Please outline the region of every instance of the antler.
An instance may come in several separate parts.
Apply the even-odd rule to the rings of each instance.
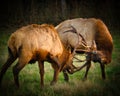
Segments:
[[[85,41],[81,34],[77,32],[77,30],[71,25],[72,28],[74,33],[76,33],[78,37],[78,41],[75,47],[74,48],[73,53],[72,53],[74,57],[77,47],[79,46],[81,40],[82,41],[81,39],[80,41],[80,37]],[[83,45],[85,45],[84,43]]]
[[[86,42],[82,35],[79,33],[77,31],[72,25],[70,25],[70,29],[66,31],[65,31],[62,33],[71,32],[76,33],[78,37],[78,42],[74,48],[73,53],[74,56],[77,49],[78,52],[79,50],[77,48],[80,44],[84,47],[86,48],[84,49],[88,49],[87,43]],[[80,49],[80,51],[82,51],[86,52],[88,50],[84,50]],[[71,28],[72,28],[72,29],[71,30]],[[80,40],[80,38],[81,38],[81,39]]]
[[[72,30],[72,32],[76,33],[78,37],[78,42],[74,48],[73,53],[71,54],[75,55],[76,49],[77,51],[86,52],[90,52],[91,50],[90,51],[90,46],[87,46],[87,44],[85,40],[81,34],[77,32],[77,31],[71,24]],[[85,49],[78,49],[78,46],[81,44]],[[94,41],[92,45],[96,45],[95,44],[95,43]],[[96,46],[94,46],[94,47],[95,47]],[[81,61],[81,60],[80,59],[80,61]]]

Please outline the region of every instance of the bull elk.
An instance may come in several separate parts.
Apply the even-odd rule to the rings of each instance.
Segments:
[[[26,64],[36,62],[34,61],[38,61],[39,68],[40,72],[41,80],[41,87],[44,87],[44,61],[46,61],[50,62],[54,70],[54,75],[51,84],[55,84],[57,81],[59,72],[63,69],[69,69],[72,63],[73,55],[71,52],[71,51],[66,50],[61,42],[57,32],[56,32],[55,28],[51,25],[45,24],[39,25],[35,24],[31,24],[31,25],[26,26],[19,29],[11,35],[8,41],[8,50],[9,54],[8,58],[6,62],[2,67],[0,73],[0,84],[2,80],[4,75],[7,70],[18,57],[18,61],[17,63],[13,68],[14,81],[18,88],[19,88],[19,80],[18,76],[20,71],[24,68]]]
[[[82,34],[81,35],[84,39],[86,46],[87,47],[83,46],[82,42],[80,42],[78,47],[76,48],[76,52],[78,53],[85,52],[87,54],[86,59],[86,63],[75,71],[74,72],[81,70],[83,67],[87,66],[86,68],[86,72],[84,78],[85,79],[87,79],[87,75],[90,67],[91,65],[91,61],[95,62],[99,62],[100,64],[102,74],[102,78],[104,79],[106,78],[105,71],[105,64],[106,64],[110,63],[112,58],[113,42],[112,37],[107,27],[103,22],[102,20],[93,18],[84,19],[82,18],[74,18],[76,19],[66,20],[62,22],[58,25],[55,27],[59,34],[60,38],[63,43],[63,44],[65,47],[69,45],[73,49],[77,43],[78,39],[78,34]],[[67,74],[65,72],[65,74],[67,77],[68,78]],[[73,32],[73,30],[75,31],[77,32]]]

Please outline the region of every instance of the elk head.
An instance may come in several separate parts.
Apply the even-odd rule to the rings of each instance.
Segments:
[[[88,50],[86,51],[87,57],[86,55],[86,59],[91,59],[91,61],[96,62],[103,63],[101,64],[106,64],[106,58],[103,52],[104,51],[101,51],[97,50],[97,47],[95,41],[93,41],[91,47],[88,48],[87,46]]]

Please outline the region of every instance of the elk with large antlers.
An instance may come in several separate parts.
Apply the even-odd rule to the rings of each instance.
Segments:
[[[111,62],[113,46],[113,41],[109,31],[106,25],[99,19],[91,18],[87,19],[79,18],[75,18],[77,19],[66,20],[62,22],[58,25],[56,26],[56,30],[57,30],[60,36],[61,40],[63,43],[65,47],[69,45],[72,49],[75,48],[76,45],[78,40],[78,36],[76,35],[80,34],[84,39],[86,47],[82,45],[84,44],[81,42],[75,51],[79,53],[84,52],[87,54],[86,59],[87,59],[85,64],[82,67],[78,68],[79,69],[73,72],[75,72],[79,70],[86,66],[87,66],[86,71],[84,78],[85,79],[87,79],[87,75],[90,67],[91,65],[91,61],[98,62],[100,63],[100,65],[102,73],[102,78],[104,79],[106,78],[105,73],[105,64],[107,64]],[[76,32],[76,33],[72,31],[75,30]],[[77,33],[79,34],[76,34]]]
[[[44,85],[44,61],[46,61],[50,62],[54,70],[54,76],[52,81],[51,84],[53,84],[57,82],[58,75],[61,70],[66,69],[71,69],[72,65],[73,53],[72,55],[71,51],[66,50],[62,44],[58,35],[58,34],[52,25],[43,24],[41,25],[33,24],[21,28],[19,29],[11,35],[8,41],[8,48],[9,56],[6,62],[2,67],[0,73],[0,84],[1,82],[3,77],[8,68],[9,67],[10,67],[13,62],[18,58],[18,63],[13,67],[13,71],[15,84],[19,87],[19,80],[18,76],[20,71],[24,68],[27,63],[32,63],[36,61],[38,61],[39,69],[40,69],[41,83],[41,87],[45,86]]]

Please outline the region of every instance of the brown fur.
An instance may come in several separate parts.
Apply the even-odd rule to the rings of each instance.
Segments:
[[[97,19],[96,24],[97,32],[96,33],[95,40],[97,44],[97,50],[98,50],[102,51],[105,56],[106,60],[106,64],[110,63],[112,58],[113,45],[113,41],[109,31],[105,24],[101,21],[102,20]]]
[[[101,67],[102,72],[102,76],[104,80],[105,78],[105,71],[104,67],[105,65],[103,64],[107,64],[110,63],[112,59],[113,43],[112,37],[107,27],[102,20],[93,18],[84,19],[82,18],[74,18],[76,19],[66,20],[62,22],[58,25],[55,27],[58,32],[60,36],[61,40],[63,43],[65,47],[69,45],[70,46],[73,48],[75,47],[78,41],[78,37],[76,33],[73,33],[72,29],[71,31],[71,26],[75,28],[78,34],[82,34],[81,35],[85,40],[87,44],[87,46],[91,47],[92,49],[92,43],[94,40],[96,44],[95,52],[97,49],[97,54],[89,53],[88,53],[86,58],[87,58],[86,64],[84,64],[88,66],[87,67],[86,73],[84,77],[85,78],[87,78],[87,74],[91,64],[91,61],[99,62]],[[77,48],[77,52],[81,53],[79,52],[79,48],[80,50],[84,50],[86,48],[84,47],[83,47],[81,42],[80,42],[78,47]],[[94,51],[93,49],[92,51]]]
[[[3,77],[3,76],[7,70],[10,65],[18,58],[18,63],[14,66],[13,70],[14,78],[16,84],[19,88],[19,82],[18,77],[19,73],[24,67],[27,63],[32,63],[36,61],[38,61],[39,65],[41,80],[41,87],[45,86],[44,85],[44,80],[43,82],[44,76],[44,61],[48,61],[48,62],[52,63],[52,65],[54,69],[54,76],[52,81],[51,84],[53,84],[57,82],[58,75],[61,70],[66,66],[70,64],[72,64],[72,54],[68,51],[65,49],[60,40],[58,34],[52,25],[44,24],[41,25],[33,24],[31,25],[30,25],[23,27],[19,29],[11,35],[8,41],[9,56],[7,61],[2,67],[0,74],[0,84]]]

